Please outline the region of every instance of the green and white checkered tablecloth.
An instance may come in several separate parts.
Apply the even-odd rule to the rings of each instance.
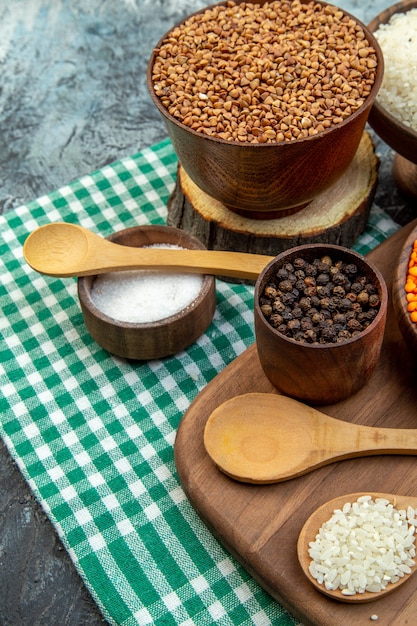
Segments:
[[[217,310],[209,330],[187,350],[171,358],[145,363],[132,363],[109,355],[90,337],[84,325],[76,293],[76,279],[57,279],[36,274],[24,261],[21,248],[28,234],[39,226],[52,221],[76,222],[105,236],[114,231],[134,225],[165,222],[167,200],[175,182],[177,160],[169,140],[98,171],[0,217],[0,299],[1,303],[0,410],[0,433],[28,483],[45,510],[90,591],[109,623],[120,625],[227,625],[288,626],[298,623],[263,590],[211,535],[186,499],[178,480],[172,451],[177,427],[189,404],[209,381],[253,342],[252,287],[217,281]],[[397,225],[377,208],[373,208],[368,228],[354,247],[364,254],[397,229]]]

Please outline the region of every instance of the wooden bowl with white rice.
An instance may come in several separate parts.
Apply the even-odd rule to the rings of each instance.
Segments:
[[[123,358],[135,360],[150,360],[163,358],[175,354],[191,345],[203,334],[210,324],[216,307],[215,278],[209,275],[165,273],[161,271],[141,270],[132,270],[78,278],[78,295],[86,327],[97,343],[110,353]],[[108,237],[110,241],[123,245],[136,247],[149,246],[197,249],[205,249],[198,239],[179,229],[162,225],[146,225],[129,228],[115,233]]]
[[[384,75],[382,84],[369,116],[369,123],[375,131],[397,154],[394,161],[393,171],[397,184],[408,196],[417,197],[417,0],[403,0],[384,10],[369,23],[368,28],[374,35],[380,45],[384,59]]]

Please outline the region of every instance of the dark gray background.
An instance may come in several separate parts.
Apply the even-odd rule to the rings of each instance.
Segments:
[[[146,86],[146,67],[152,48],[163,34],[182,17],[210,3],[203,0],[0,0],[0,214],[21,205],[120,158],[132,155],[166,137],[165,128],[149,97]],[[4,446],[0,442],[0,625],[93,625],[102,623],[102,619],[50,524],[32,495]],[[376,139],[378,153],[381,157],[380,179],[375,202],[403,224],[415,216],[413,205],[398,193],[391,176],[392,151]],[[386,0],[340,0],[333,2],[367,22],[391,3]]]

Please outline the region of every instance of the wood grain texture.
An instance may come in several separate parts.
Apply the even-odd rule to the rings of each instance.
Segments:
[[[256,219],[230,211],[227,207],[204,192],[196,186],[180,164],[176,184],[168,203],[168,223],[184,229],[199,238],[211,249],[224,249],[275,255],[291,247],[305,243],[327,242],[350,247],[365,228],[377,185],[379,161],[375,153],[371,137],[368,133],[364,133],[355,157],[346,171],[329,189],[322,193],[303,209],[287,216],[281,211],[279,217],[273,218],[273,212],[268,216],[272,219]]]
[[[92,336],[100,345],[111,353],[128,359],[147,360],[163,358],[179,352],[193,343],[206,331],[212,320],[216,306],[216,289],[214,276],[207,275],[203,276],[201,288],[192,304],[178,312],[155,322],[137,323],[116,321],[98,309],[90,295],[95,276],[82,277],[78,282],[78,295],[86,326]],[[110,242],[119,244],[114,250],[128,246],[132,248],[156,244],[169,244],[204,252],[204,247],[201,242],[184,231],[160,225],[146,225],[125,229],[115,233],[108,238]],[[93,247],[96,240],[93,238]]]
[[[259,219],[282,211],[287,215],[290,210],[301,209],[332,185],[350,165],[358,149],[369,114],[381,84],[383,75],[383,62],[381,50],[371,32],[367,31],[365,35],[375,52],[377,60],[374,78],[367,96],[361,105],[340,123],[332,125],[315,135],[295,140],[270,142],[271,143],[230,141],[220,138],[217,134],[209,135],[196,131],[183,123],[165,107],[154,88],[153,67],[157,60],[159,50],[171,34],[169,30],[158,43],[150,58],[147,74],[148,88],[155,106],[163,117],[174,148],[181,164],[191,179],[200,189],[232,210],[251,217],[259,213]],[[266,0],[256,0],[254,4],[263,5]],[[238,4],[244,0],[237,0]]]
[[[167,137],[166,128],[147,91],[145,71],[151,49],[168,27],[188,14],[208,4],[208,0],[96,0],[32,0],[0,3],[0,55],[1,65],[0,116],[1,155],[0,182],[0,214],[67,184],[71,180],[90,173],[112,161],[133,154]],[[73,624],[77,626],[104,623],[53,528],[41,509],[4,445],[0,444],[0,508],[2,544],[0,578],[1,588],[6,592],[0,594],[0,618],[3,625]],[[382,163],[374,203],[400,223],[405,224],[415,216],[415,204],[401,195],[393,179],[391,167],[394,152],[371,131]],[[392,3],[388,0],[338,0],[339,4],[367,23],[378,12]],[[36,569],[36,584],[33,564],[42,563],[44,567]],[[33,593],[36,589],[39,594],[36,601]]]
[[[175,459],[181,482],[192,504],[213,533],[263,587],[306,625],[321,626],[358,626],[368,623],[372,613],[379,615],[378,624],[385,626],[402,626],[413,623],[417,609],[417,580],[412,579],[394,594],[373,603],[371,612],[368,605],[347,605],[330,600],[313,588],[302,572],[296,554],[298,534],[309,514],[318,506],[333,497],[357,491],[374,491],[416,495],[417,461],[416,457],[383,456],[348,460],[321,468],[310,474],[273,485],[249,485],[235,481],[218,471],[204,450],[203,437],[204,426],[210,413],[224,401],[238,394],[252,392],[276,392],[263,374],[257,355],[256,346],[252,345],[208,385],[195,400],[180,423],[175,446]],[[405,344],[390,305],[385,337],[380,360],[372,378],[356,395],[341,402],[321,409],[326,414],[350,422],[373,426],[405,428],[415,428],[417,423],[416,354]],[[392,281],[393,259],[398,253],[413,224],[400,231],[368,255],[379,268],[390,286]]]
[[[393,175],[397,185],[404,195],[415,200],[417,197],[417,164],[408,160],[399,154],[396,154],[393,161]]]
[[[396,510],[406,510],[410,506],[417,508],[417,497],[380,493],[358,493],[348,494],[328,501],[313,512],[311,516],[307,519],[300,532],[297,544],[297,549],[298,559],[305,574],[312,584],[314,584],[320,592],[334,599],[349,603],[353,603],[372,602],[395,591],[399,586],[408,582],[410,575],[402,576],[396,583],[390,583],[381,591],[377,593],[366,591],[360,594],[358,593],[352,596],[344,596],[339,589],[331,590],[327,590],[314,579],[309,570],[311,559],[308,554],[310,542],[315,540],[317,532],[326,521],[330,519],[335,509],[342,509],[346,502],[355,503],[359,497],[371,495],[374,500],[381,498],[387,500],[394,506]],[[411,568],[411,575],[415,574],[417,567],[417,562]]]
[[[417,324],[411,321],[410,314],[407,309],[407,302],[406,298],[405,285],[410,256],[413,250],[413,246],[414,242],[417,238],[417,227],[410,232],[406,239],[400,252],[393,277],[392,294],[393,305],[398,324],[405,340],[413,349],[417,354]]]
[[[328,244],[310,244],[292,248],[278,256],[260,275],[255,287],[254,304],[254,320],[255,334],[260,362],[267,377],[281,392],[301,400],[315,404],[332,404],[350,396],[358,391],[370,378],[379,359],[383,339],[387,313],[388,297],[387,287],[383,277],[376,265],[352,250]],[[302,257],[309,263],[328,254],[333,259],[333,263],[340,261],[346,264],[354,264],[358,270],[358,276],[365,276],[376,289],[379,297],[380,305],[376,316],[368,327],[357,336],[346,341],[325,344],[296,341],[273,328],[262,312],[260,300],[266,286],[270,283],[276,284],[275,275],[278,268],[287,262],[291,263],[298,257]]]
[[[417,429],[380,428],[353,423],[331,417],[312,407],[284,395],[251,392],[230,398],[215,409],[207,420],[204,431],[204,447],[217,467],[227,475],[242,482],[261,484],[280,482],[300,476],[337,461],[373,455],[390,454],[417,455]]]
[[[381,104],[377,98],[369,117],[369,122],[372,127],[385,142],[391,146],[394,150],[413,163],[417,163],[417,131],[412,129],[401,122],[391,114]],[[389,7],[374,17],[369,24],[369,29],[374,33],[382,24],[386,24],[395,13],[404,13],[412,9],[417,8],[417,0],[401,0],[400,2],[394,3]]]
[[[380,102],[377,98],[369,117],[369,121],[372,127],[378,134],[397,153],[393,163],[393,176],[400,190],[406,195],[415,200],[417,196],[417,131],[402,123],[390,113]],[[394,14],[406,12],[417,7],[417,0],[402,0],[393,4],[372,19],[369,25],[370,30],[374,32],[382,25],[387,23]]]

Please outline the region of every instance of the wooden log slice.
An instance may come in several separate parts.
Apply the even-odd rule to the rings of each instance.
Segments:
[[[168,202],[168,224],[183,229],[201,240],[207,248],[211,249],[240,251],[274,256],[291,247],[309,243],[329,243],[351,247],[366,226],[377,183],[379,162],[370,135],[365,132],[357,152],[350,166],[345,172],[327,191],[322,193],[307,206],[294,214],[275,218],[271,219],[253,219],[233,212],[204,192],[191,179],[179,163],[176,185]]]

